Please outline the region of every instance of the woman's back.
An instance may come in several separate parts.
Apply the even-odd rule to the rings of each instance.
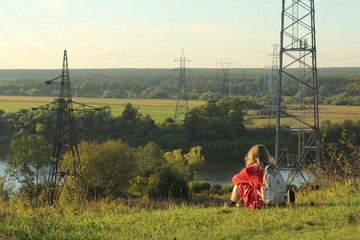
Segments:
[[[234,185],[239,185],[239,192],[242,197],[243,197],[244,205],[247,207],[257,208],[261,206],[262,205],[261,198],[257,192],[261,189],[263,182],[263,169],[260,168],[253,165],[252,165],[245,167],[241,172],[235,175],[234,176],[232,180]]]

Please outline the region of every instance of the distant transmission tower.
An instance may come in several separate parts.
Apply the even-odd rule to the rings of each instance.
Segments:
[[[229,75],[230,66],[233,64],[235,64],[236,63],[231,60],[233,59],[221,59],[219,64],[221,65],[223,73],[223,86],[222,93],[223,97],[230,97],[231,95],[231,81]]]
[[[271,67],[267,65],[265,65],[264,68],[264,74],[263,78],[264,78],[262,85],[260,89],[261,94],[264,96],[269,95],[271,94],[270,90],[271,78]]]
[[[268,83],[270,99],[269,110],[269,125],[271,124],[272,118],[273,120],[276,116],[275,111],[276,113],[277,105],[278,89],[279,69],[279,45],[277,44],[272,44],[273,50],[272,54],[269,55],[272,57],[271,75],[269,79],[269,85]]]
[[[185,65],[186,62],[190,62],[190,60],[186,58],[185,57],[184,49],[182,49],[180,58],[176,59],[175,62],[180,62],[180,66],[179,70],[180,72],[179,83],[179,87],[177,96],[177,100],[175,112],[174,120],[177,120],[179,116],[183,115],[189,110],[188,103],[188,99],[186,86]]]
[[[84,111],[89,110],[101,111],[101,109],[92,107],[84,104],[73,102],[72,98],[68,62],[66,49],[64,52],[62,73],[60,76],[45,82],[47,85],[51,85],[52,83],[56,83],[55,80],[60,79],[60,87],[59,98],[54,102],[38,108],[32,108],[32,110],[54,110],[49,107],[52,106],[57,105],[57,115],[56,126],[53,149],[49,173],[47,187],[49,200],[52,204],[60,193],[62,189],[67,183],[67,179],[70,175],[75,181],[76,188],[77,186],[78,175],[77,171],[80,167],[80,158],[77,143],[75,121],[73,112],[76,110],[80,110]],[[63,159],[63,153],[71,151],[71,166],[65,166]],[[79,105],[79,107],[74,108],[73,104]]]
[[[316,51],[315,30],[315,15],[314,0],[283,0],[282,3],[280,53],[280,66],[277,105],[276,157],[277,162],[281,168],[289,168],[293,172],[288,176],[302,175],[301,170],[306,163],[311,162],[320,163],[320,140],[319,125],[318,92]]]

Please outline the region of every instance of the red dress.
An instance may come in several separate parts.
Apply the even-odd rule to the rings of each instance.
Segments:
[[[257,167],[253,165],[252,165],[245,167],[241,172],[233,176],[232,181],[234,185],[239,185],[239,193],[242,198],[243,196],[244,203],[246,207],[250,207],[254,209],[259,208],[262,204],[262,200],[258,193],[256,191],[254,187],[255,186],[258,191],[261,191],[261,189],[263,182],[263,169]],[[249,188],[247,192],[246,189],[249,187]]]

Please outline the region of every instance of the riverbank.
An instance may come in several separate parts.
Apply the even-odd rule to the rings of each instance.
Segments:
[[[209,195],[206,202],[197,203],[184,201],[154,201],[146,198],[134,200],[114,199],[116,200],[105,199],[94,202],[85,202],[34,209],[23,204],[20,200],[9,202],[1,201],[0,228],[1,237],[8,239],[150,239],[295,239],[360,239],[360,203],[359,199],[360,185],[354,182],[345,183],[336,183],[329,187],[323,187],[316,191],[305,188],[296,193],[296,203],[282,208],[266,208],[258,210],[253,210],[242,208],[229,208],[225,209],[221,206],[222,202],[216,201],[214,197]],[[226,199],[228,195],[218,196]]]

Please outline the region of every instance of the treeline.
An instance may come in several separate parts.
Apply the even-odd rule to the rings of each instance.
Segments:
[[[179,74],[177,69],[75,69],[70,71],[73,96],[78,97],[132,98],[159,98],[159,99],[176,97],[179,81]],[[58,86],[45,86],[43,81],[51,79],[60,75],[60,70],[0,70],[0,95],[27,96],[58,96]],[[320,102],[329,103],[334,105],[349,104],[359,104],[359,99],[352,99],[353,95],[349,91],[351,84],[349,80],[349,74],[353,74],[356,78],[360,76],[360,68],[320,68],[318,74],[319,98]],[[189,99],[200,100],[207,100],[220,98],[222,91],[223,77],[221,69],[189,69],[186,73],[188,95]],[[262,69],[231,69],[230,74],[232,83],[231,88],[231,94],[234,96],[260,96],[265,94],[266,82],[270,74]],[[287,92],[296,95],[298,90],[298,86],[287,85],[287,81],[284,81],[283,89]]]
[[[203,154],[208,161],[217,160],[217,161],[236,160],[243,157],[247,150],[254,144],[260,141],[256,130],[249,130],[244,127],[244,116],[251,103],[235,98],[208,101],[205,105],[190,110],[185,116],[184,123],[175,122],[172,118],[167,118],[157,126],[149,115],[142,115],[132,104],[127,104],[121,116],[113,117],[110,107],[106,107],[101,111],[87,112],[76,111],[74,112],[78,142],[85,141],[93,141],[102,142],[109,139],[121,139],[130,145],[136,147],[145,145],[149,142],[154,142],[166,151],[181,149],[185,151],[195,146],[201,146]],[[37,134],[44,135],[49,144],[53,142],[56,119],[56,110],[56,106],[51,106],[46,110],[39,111],[21,110],[15,113],[10,112],[6,113],[0,111],[0,125],[3,145],[9,143],[14,136]],[[261,141],[273,146],[273,140],[274,129],[261,130]]]

